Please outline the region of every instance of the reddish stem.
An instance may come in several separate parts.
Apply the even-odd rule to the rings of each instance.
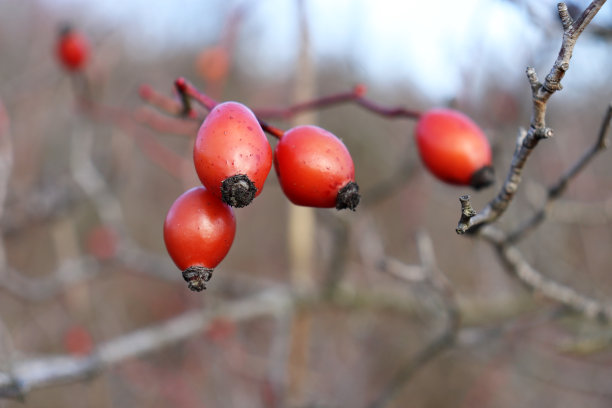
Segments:
[[[286,108],[269,108],[259,109],[255,111],[257,116],[265,117],[271,119],[289,119],[301,112],[314,109],[330,106],[350,101],[353,101],[360,97],[353,91],[346,92],[327,96],[317,99],[297,104]]]
[[[188,112],[192,109],[187,110],[189,106],[189,98],[193,99],[208,110],[212,110],[218,103],[218,102],[198,90],[183,77],[179,77],[175,82],[175,86],[183,102],[186,112]]]
[[[394,118],[400,118],[419,119],[423,112],[413,110],[409,110],[401,107],[397,107],[393,108],[385,107],[379,105],[374,102],[362,97],[363,98],[356,98],[355,100],[357,104],[375,113],[377,113],[383,116]]]
[[[184,103],[184,108],[186,113],[193,112],[189,104],[190,97],[209,111],[213,109],[218,103],[218,102],[201,92],[184,78],[180,77],[175,82],[176,88]],[[284,135],[284,131],[269,124],[257,117],[257,119],[262,129],[271,135],[279,139]]]
[[[418,111],[406,109],[402,107],[388,107],[382,106],[366,98],[364,93],[368,92],[363,84],[358,84],[351,91],[330,95],[284,108],[280,109],[276,108],[260,109],[255,111],[257,116],[269,118],[275,118],[288,119],[303,111],[327,107],[351,101],[366,109],[383,116],[394,118],[400,118],[419,119],[422,113]]]
[[[284,135],[284,131],[265,122],[262,118],[277,119],[289,119],[301,112],[313,109],[322,108],[348,102],[353,102],[366,109],[382,116],[393,118],[406,118],[415,120],[420,118],[422,112],[401,107],[388,107],[382,106],[364,97],[367,90],[363,84],[358,84],[350,91],[327,96],[294,105],[287,108],[272,108],[258,109],[254,111],[258,121],[264,131],[279,139]],[[174,116],[182,109],[183,113],[193,118],[198,117],[190,105],[190,99],[193,99],[209,111],[219,102],[200,91],[185,79],[181,77],[174,82],[183,103],[182,105],[171,99],[155,92],[149,86],[141,90],[141,97],[148,102]]]
[[[258,117],[258,121],[263,130],[268,133],[272,136],[275,137],[280,140],[284,135],[285,131],[281,129],[268,124],[262,120]]]

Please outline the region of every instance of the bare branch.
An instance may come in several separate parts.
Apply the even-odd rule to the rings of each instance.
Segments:
[[[506,178],[498,194],[483,209],[460,228],[456,229],[458,233],[464,233],[479,225],[493,222],[503,215],[513,198],[520,184],[522,171],[530,155],[540,140],[552,137],[552,129],[546,127],[545,119],[548,100],[554,92],[562,89],[560,82],[569,68],[569,64],[576,41],[581,33],[607,0],[594,0],[576,21],[571,24],[566,16],[567,8],[562,2],[558,7],[564,28],[562,44],[557,58],[544,83],[540,83],[533,68],[527,68],[527,75],[532,91],[532,115],[528,131],[521,130],[517,139],[517,146]]]

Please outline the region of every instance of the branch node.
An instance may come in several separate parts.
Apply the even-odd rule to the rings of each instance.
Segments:
[[[464,195],[459,198],[461,205],[461,216],[458,225],[456,229],[456,233],[462,235],[468,230],[469,226],[470,219],[476,215],[476,211],[473,208],[471,204],[469,195]]]
[[[560,78],[552,73],[550,73],[546,78],[545,82],[543,85],[547,92],[552,93],[562,90],[563,88],[560,82]],[[567,63],[563,63],[558,66],[561,71],[566,72],[569,67]]]
[[[535,138],[539,140],[552,138],[554,135],[554,133],[552,129],[547,127],[542,127],[544,128],[538,128],[536,129],[534,134]]]

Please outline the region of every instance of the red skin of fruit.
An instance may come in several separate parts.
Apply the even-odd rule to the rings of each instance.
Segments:
[[[68,31],[68,32],[61,34],[57,46],[56,52],[60,61],[65,68],[70,71],[78,71],[82,69],[88,60],[89,54],[89,43],[86,37],[80,33],[72,30]]]
[[[490,166],[492,159],[491,149],[487,138],[477,125],[468,117],[460,112],[450,109],[434,109],[426,112],[421,116],[416,126],[415,136],[421,159],[428,169],[439,179],[452,184],[463,185],[469,185],[473,174],[485,166]]]
[[[179,269],[183,271],[192,266],[200,266],[211,269],[217,266],[228,253],[234,239],[236,227],[233,209],[224,203],[217,197],[204,187],[199,186],[191,189],[179,196],[168,211],[164,224],[164,240],[168,253]]]
[[[255,196],[260,194],[272,165],[272,149],[264,133],[255,116],[249,108],[237,102],[224,102],[214,107],[206,118],[198,131],[193,154],[196,171],[201,182],[217,196],[221,198],[221,185],[224,180],[235,175],[242,174],[247,175],[257,189]]]
[[[335,207],[338,191],[348,183],[354,180],[355,173],[353,161],[347,148],[333,133],[316,126],[298,126],[286,131],[275,148],[274,164],[283,191],[290,201],[297,205],[325,208]]]

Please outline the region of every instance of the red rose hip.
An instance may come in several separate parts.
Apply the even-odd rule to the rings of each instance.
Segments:
[[[213,270],[224,258],[229,251],[234,239],[236,227],[234,214],[232,208],[225,204],[215,195],[204,187],[196,187],[187,191],[177,198],[167,213],[163,228],[164,240],[168,253],[174,262],[183,272],[183,276],[192,291],[200,291],[206,288],[205,283],[211,278]]]
[[[247,205],[261,192],[272,165],[272,149],[257,119],[250,109],[238,102],[224,102],[214,107],[204,121],[198,132],[194,147],[193,157],[197,174],[203,185],[226,203],[234,207],[243,207]]]
[[[67,70],[76,72],[82,69],[88,61],[89,55],[89,43],[87,39],[84,35],[68,26],[61,29],[56,48],[56,54],[60,62]]]
[[[487,187],[493,182],[493,170],[491,166],[492,156],[490,145],[485,135],[475,123],[468,117],[460,112],[450,109],[434,109],[424,113],[420,118],[416,126],[415,136],[419,153],[424,164],[434,176],[447,183],[459,185],[469,185],[476,189]]]
[[[275,149],[274,164],[283,191],[290,201],[297,205],[326,208],[335,207],[339,209],[348,208],[354,211],[360,201],[359,189],[355,181],[355,173],[353,161],[347,148],[335,135],[324,129],[314,126],[297,126],[284,133]]]

